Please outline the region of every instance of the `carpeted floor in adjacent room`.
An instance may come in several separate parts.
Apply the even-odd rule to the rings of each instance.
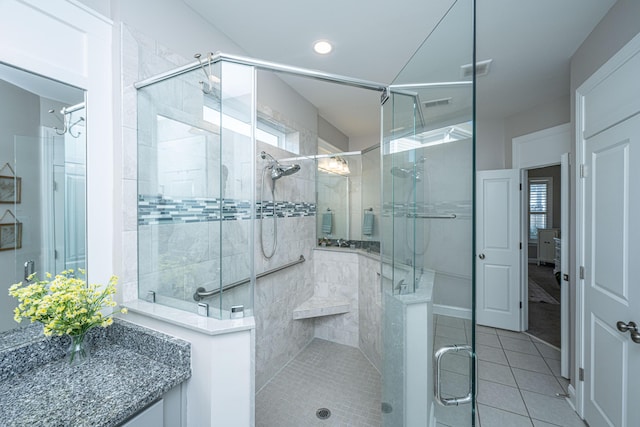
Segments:
[[[528,305],[529,309],[529,324],[528,333],[556,347],[560,348],[560,287],[553,273],[553,265],[544,265],[529,264],[529,301]]]

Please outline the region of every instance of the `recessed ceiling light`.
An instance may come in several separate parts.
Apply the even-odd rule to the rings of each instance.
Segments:
[[[330,42],[329,42],[325,40],[319,40],[314,43],[313,48],[316,53],[324,55],[329,53],[332,51],[333,47]]]

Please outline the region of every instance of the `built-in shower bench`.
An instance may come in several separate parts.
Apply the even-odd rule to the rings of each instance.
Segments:
[[[312,296],[293,310],[293,319],[305,319],[346,313],[350,311],[350,302],[348,299],[340,297],[326,297]]]

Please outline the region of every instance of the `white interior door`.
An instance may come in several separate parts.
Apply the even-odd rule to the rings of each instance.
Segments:
[[[637,344],[632,339],[632,331],[622,333],[617,326],[617,321],[640,323],[640,226],[638,222],[640,213],[640,114],[585,140],[585,163],[586,167],[585,188],[585,276],[584,285],[585,307],[584,313],[585,347],[585,418],[591,426],[636,426],[638,422],[635,401],[640,394],[640,334],[636,336]]]
[[[577,157],[582,173],[577,176],[577,266],[584,268],[577,288],[579,321],[577,339],[578,361],[584,370],[584,382],[577,382],[576,406],[579,412],[591,426],[629,427],[638,425],[636,402],[640,392],[640,335],[635,324],[640,324],[640,222],[640,87],[636,78],[640,73],[640,33],[618,52],[576,90]]]
[[[522,302],[520,280],[520,174],[517,169],[505,170],[483,171],[477,173],[476,190],[477,215],[476,226],[476,318],[478,324],[511,330],[521,330],[520,317]]]

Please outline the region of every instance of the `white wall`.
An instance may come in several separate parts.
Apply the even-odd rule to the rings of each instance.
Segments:
[[[315,107],[286,84],[273,72],[259,71],[257,89],[258,108],[261,112],[267,105],[270,115],[279,115],[286,117],[287,121],[295,125],[295,127],[310,130],[316,135],[319,127],[318,111]],[[314,143],[314,148],[313,152],[303,150],[300,154],[316,154],[317,150],[317,139]]]
[[[318,120],[318,137],[328,142],[344,152],[349,151],[349,138],[334,126],[325,119],[319,115]]]
[[[568,94],[560,94],[557,98],[527,110],[502,119],[478,119],[476,129],[476,170],[488,170],[512,168],[512,139],[521,136],[569,122],[570,108]]]
[[[175,53],[191,60],[196,52],[203,53],[221,51],[226,53],[245,54],[235,43],[187,6],[182,1],[168,0],[156,0],[152,3],[144,1],[112,0],[112,19],[123,22],[140,32],[147,35],[167,47],[169,51],[164,53],[168,55]],[[87,2],[93,2],[96,0],[83,0]]]
[[[349,140],[348,151],[360,151],[375,145],[378,146],[380,145],[380,136],[378,132],[376,134],[368,136],[364,136],[350,137]]]
[[[512,140],[513,138],[556,126],[570,122],[569,94],[561,94],[558,98],[520,113],[510,116],[505,119],[505,168],[512,168]]]

